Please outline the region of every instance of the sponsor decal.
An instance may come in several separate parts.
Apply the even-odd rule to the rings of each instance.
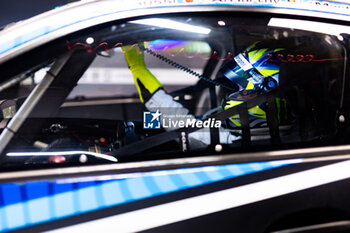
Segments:
[[[350,5],[347,5],[334,2],[334,3],[322,1],[311,1],[312,4],[317,7],[328,8],[329,8],[329,10],[326,11],[332,11],[331,9],[336,10],[350,10]]]
[[[136,3],[141,6],[145,6],[162,5],[173,5],[179,2],[180,1],[174,0],[141,0]]]
[[[229,4],[234,5],[241,5],[253,7],[264,7],[268,6],[279,7],[291,7],[296,9],[315,10],[319,10],[331,13],[331,12],[338,13],[346,13],[339,11],[350,10],[350,4],[343,2],[336,2],[316,0],[139,0],[136,5],[143,6],[160,6],[191,5],[227,5]]]
[[[234,59],[239,66],[245,71],[249,70],[253,68],[252,64],[243,56],[244,55],[240,53],[239,55],[234,58]]]

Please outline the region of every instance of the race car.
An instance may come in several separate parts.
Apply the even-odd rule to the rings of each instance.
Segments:
[[[1,113],[0,131],[1,178],[0,191],[0,231],[35,232],[42,231],[95,232],[99,230],[125,232],[145,231],[154,232],[343,232],[349,230],[350,203],[348,199],[350,170],[348,138],[349,130],[348,64],[350,4],[330,1],[180,1],[114,1],[84,1],[67,5],[18,23],[7,26],[0,33],[0,103]],[[161,86],[150,90],[145,83],[139,84],[132,65],[131,56],[152,73],[143,80],[157,79]],[[156,101],[152,99],[160,88],[163,94]],[[150,107],[148,99],[158,104]],[[145,100],[145,87],[150,95]]]

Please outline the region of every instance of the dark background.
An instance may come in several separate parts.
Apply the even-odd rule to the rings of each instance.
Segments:
[[[0,27],[10,23],[19,21],[25,19],[29,18],[36,15],[55,8],[55,7],[63,5],[71,2],[75,2],[77,0],[0,0]]]

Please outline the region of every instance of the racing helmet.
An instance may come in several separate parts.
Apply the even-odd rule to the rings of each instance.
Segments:
[[[279,83],[279,69],[280,61],[278,58],[278,52],[285,49],[279,48],[275,49],[263,48],[257,48],[258,42],[256,42],[241,53],[234,57],[232,61],[228,62],[221,70],[224,76],[239,87],[239,91],[246,90],[253,90],[256,92],[265,92],[273,89],[277,87]]]
[[[229,80],[238,87],[238,92],[227,94],[222,105],[224,110],[231,108],[242,103],[248,99],[255,96],[272,90],[279,85],[279,80],[280,60],[277,53],[285,49],[279,48],[275,49],[263,48],[258,48],[260,43],[256,42],[241,53],[236,56],[229,62],[224,65],[221,69],[221,73]],[[250,124],[250,128],[263,127],[267,126],[266,117],[266,105],[263,103],[248,110]],[[229,118],[228,122],[228,126],[232,128],[241,127],[239,116],[236,115]],[[284,103],[282,104],[277,104],[278,107],[283,107],[287,106],[284,99],[276,98],[277,103]],[[288,113],[288,109],[284,109],[278,112]]]

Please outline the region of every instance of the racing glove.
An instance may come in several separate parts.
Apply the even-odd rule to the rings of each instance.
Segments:
[[[144,60],[144,54],[143,50],[137,44],[129,46],[123,46],[122,49],[124,52],[125,58],[132,73],[134,80],[136,86],[138,91],[141,102],[143,103],[148,101],[156,91],[162,88],[162,85],[157,79],[146,67]]]

